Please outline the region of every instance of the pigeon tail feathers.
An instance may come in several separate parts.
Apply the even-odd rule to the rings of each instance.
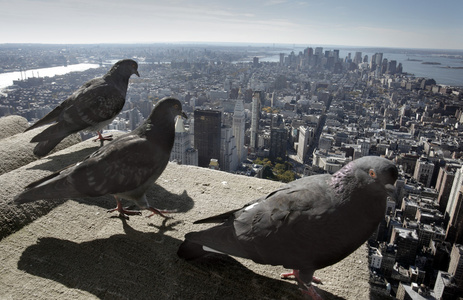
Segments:
[[[235,212],[239,210],[240,209],[236,209],[225,213],[210,217],[198,220],[192,223],[194,224],[213,223],[222,223],[229,219],[229,217],[233,215]]]
[[[73,131],[72,124],[62,121],[57,123],[50,126],[32,138],[30,142],[32,143],[37,142],[41,142],[60,138],[62,139],[67,136],[75,132],[79,132],[79,129]]]
[[[60,138],[49,140],[43,141],[38,143],[34,148],[33,152],[35,156],[41,157],[46,156],[49,152],[55,148],[55,146],[59,144],[64,138],[65,137],[60,137]]]
[[[47,180],[42,180],[41,179],[42,183],[27,190],[16,196],[12,201],[16,204],[21,204],[35,201],[39,200],[52,199],[64,199],[75,198],[84,196],[79,192],[74,189],[65,178],[56,180],[53,184],[46,184]],[[49,180],[53,180],[54,174],[46,178],[53,177]],[[29,186],[36,184],[35,182]]]
[[[180,258],[187,260],[193,260],[199,258],[208,254],[210,252],[208,252],[204,250],[202,245],[191,242],[187,240],[185,240],[179,247],[177,254]]]
[[[44,117],[36,122],[36,123],[27,128],[24,132],[37,128],[50,123],[55,122],[58,118],[62,111],[62,106],[58,106]]]

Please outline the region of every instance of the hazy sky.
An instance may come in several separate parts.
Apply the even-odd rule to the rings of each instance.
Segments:
[[[463,0],[391,0],[385,1],[365,0],[306,0],[223,0],[39,0],[0,0],[0,43],[96,43],[205,42],[282,43],[312,45],[335,45],[422,48],[463,49]]]

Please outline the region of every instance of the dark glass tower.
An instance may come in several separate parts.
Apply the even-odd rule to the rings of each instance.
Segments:
[[[221,128],[221,112],[212,110],[200,110],[198,109],[194,111],[194,145],[198,152],[198,166],[203,167],[208,167],[211,159],[220,159]]]

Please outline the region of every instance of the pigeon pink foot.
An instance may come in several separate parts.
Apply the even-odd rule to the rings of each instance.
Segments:
[[[95,142],[99,140],[100,141],[111,141],[113,140],[112,135],[104,136],[102,136],[102,135],[98,130],[97,134],[98,132],[98,137],[93,140]]]
[[[117,204],[116,208],[108,210],[107,212],[110,213],[116,211],[117,211],[119,212],[119,216],[126,219],[129,219],[128,215],[141,215],[141,213],[140,211],[136,211],[124,209],[119,199],[117,198],[116,197]]]

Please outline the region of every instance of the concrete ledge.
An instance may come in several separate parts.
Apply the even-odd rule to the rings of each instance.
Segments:
[[[33,150],[36,144],[37,143],[30,143],[31,139],[46,128],[46,126],[42,126],[42,127],[31,130],[24,133],[22,132],[2,139],[0,145],[0,175],[18,168],[38,159],[38,157],[33,154]],[[55,149],[53,149],[50,155],[82,141],[80,134],[74,134],[67,137],[57,145]],[[7,122],[3,121],[1,127],[3,131],[3,126],[10,127],[15,121],[15,119],[10,119],[11,122]]]
[[[176,252],[186,233],[208,227],[207,223],[193,226],[192,221],[238,207],[279,187],[281,183],[189,166],[182,166],[170,163],[165,171],[149,191],[148,196],[152,205],[159,208],[178,209],[179,213],[173,214],[174,219],[165,220],[157,216],[146,218],[149,212],[143,212],[143,216],[133,216],[127,221],[117,218],[115,214],[107,214],[106,210],[115,206],[115,200],[110,196],[69,200],[56,202],[40,201],[19,208],[6,205],[27,184],[86,156],[97,148],[93,142],[86,141],[0,176],[2,206],[0,228],[9,227],[10,231],[3,231],[4,238],[0,241],[2,261],[0,265],[0,299],[229,299],[298,299],[303,298],[295,283],[279,279],[279,274],[287,270],[280,267],[256,264],[248,260],[219,255],[196,262],[185,262],[177,257]],[[370,293],[367,251],[365,244],[346,259],[333,266],[317,271],[315,275],[321,278],[324,284],[317,287],[324,299],[370,299],[375,297]]]
[[[15,115],[10,115],[12,116],[8,116],[2,117],[0,119],[0,139],[15,135],[16,134],[21,133],[29,126],[28,123],[27,119],[23,117]]]

